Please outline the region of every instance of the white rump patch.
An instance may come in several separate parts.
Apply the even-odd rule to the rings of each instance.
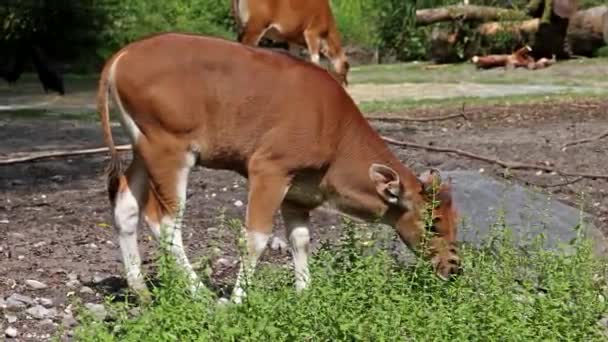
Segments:
[[[117,66],[120,59],[123,56],[128,52],[124,51],[118,55],[110,67],[108,80],[110,87],[110,89],[121,114],[119,117],[119,119],[123,128],[133,144],[137,142],[142,134],[140,130],[124,107],[121,101],[117,90],[115,78]]]

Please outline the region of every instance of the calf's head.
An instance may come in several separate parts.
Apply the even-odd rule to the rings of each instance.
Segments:
[[[452,199],[451,180],[443,183],[437,170],[427,171],[418,177],[418,185],[414,188],[405,186],[398,173],[389,167],[377,164],[373,164],[370,168],[369,173],[379,195],[384,202],[386,209],[383,214],[382,221],[394,227],[402,240],[408,247],[418,255],[430,260],[438,276],[445,280],[460,272],[460,260],[456,246],[458,214]]]

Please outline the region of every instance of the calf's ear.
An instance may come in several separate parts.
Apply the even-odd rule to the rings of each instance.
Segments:
[[[373,163],[369,169],[369,176],[374,184],[379,195],[387,202],[393,204],[397,204],[400,199],[402,191],[399,176],[393,169],[385,165]]]

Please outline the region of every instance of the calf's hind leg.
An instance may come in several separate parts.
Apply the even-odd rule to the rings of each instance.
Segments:
[[[194,161],[189,159],[190,155],[183,158],[176,157],[177,153],[171,153],[164,155],[155,156],[149,164],[154,166],[149,169],[151,183],[145,210],[145,220],[157,241],[164,242],[178,264],[185,272],[191,283],[190,288],[193,293],[205,287],[199,280],[185,252],[182,237],[182,224],[185,211],[188,176]]]
[[[144,197],[147,192],[147,173],[141,160],[135,153],[133,160],[125,173],[118,178],[118,182],[110,185],[108,189],[111,197],[113,209],[113,217],[115,228],[118,234],[119,244],[128,285],[131,289],[140,295],[143,300],[149,300],[150,296],[143,277],[141,269],[141,260],[138,248],[137,235],[137,230],[141,215],[142,207],[144,203]]]

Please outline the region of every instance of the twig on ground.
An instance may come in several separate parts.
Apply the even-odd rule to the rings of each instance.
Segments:
[[[0,165],[10,165],[20,163],[28,162],[41,159],[60,157],[83,155],[95,154],[99,153],[108,152],[109,149],[106,146],[101,148],[96,148],[75,150],[67,151],[69,150],[50,151],[29,153],[28,155],[0,160]],[[117,151],[127,151],[131,150],[131,145],[129,144],[115,146]]]
[[[368,116],[368,120],[374,120],[392,122],[402,122],[402,121],[421,122],[442,121],[460,117],[466,119],[467,119],[463,112],[459,113],[451,114],[443,116],[426,117],[416,118],[409,117],[387,116]]]
[[[594,104],[583,104],[573,103],[569,103],[570,106],[583,109],[597,109],[601,106]]]
[[[608,137],[608,130],[604,131],[604,132],[590,138],[588,138],[572,141],[567,143],[562,146],[562,150],[563,149],[570,146],[586,143],[595,141],[600,140],[606,137]]]
[[[508,169],[533,170],[539,170],[549,172],[555,172],[562,175],[567,176],[603,179],[608,179],[608,174],[595,174],[583,173],[565,172],[554,167],[538,165],[526,163],[506,161],[477,154],[459,149],[446,147],[434,146],[425,145],[407,141],[402,141],[383,136],[382,139],[391,144],[399,146],[411,147],[425,149],[431,151],[451,153],[454,153],[474,159],[483,161],[499,165]]]
[[[524,184],[536,186],[544,188],[548,188],[559,187],[574,184],[586,178],[584,177],[579,177],[581,176],[574,178],[573,179],[558,183],[550,184],[540,184],[532,182],[531,182],[520,177],[513,177],[516,179],[524,183]]]

